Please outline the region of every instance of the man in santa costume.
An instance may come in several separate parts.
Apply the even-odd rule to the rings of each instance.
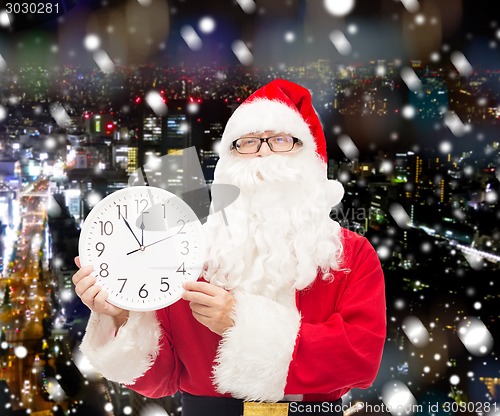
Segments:
[[[274,80],[256,91],[235,110],[223,133],[214,184],[232,184],[240,189],[239,198],[222,212],[211,214],[204,225],[208,248],[205,274],[196,282],[186,283],[183,298],[171,306],[152,312],[127,312],[106,302],[106,294],[96,284],[89,267],[82,267],[73,277],[77,293],[92,312],[80,349],[104,377],[123,384],[147,397],[158,398],[182,391],[184,416],[269,414],[279,408],[283,415],[342,414],[338,405],[342,396],[353,388],[368,388],[375,378],[380,364],[386,333],[384,275],[375,251],[366,238],[342,228],[329,215],[332,207],[340,202],[343,195],[343,185],[326,177],[327,158],[325,137],[307,89],[285,80]]]

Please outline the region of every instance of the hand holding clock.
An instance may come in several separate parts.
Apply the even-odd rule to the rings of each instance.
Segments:
[[[228,291],[205,282],[197,281],[203,270],[205,253],[203,228],[196,214],[186,202],[165,189],[147,186],[131,186],[111,193],[94,206],[84,221],[79,238],[79,251],[81,258],[74,259],[80,269],[73,277],[77,294],[92,311],[114,317],[118,327],[126,321],[129,310],[138,312],[162,309],[182,299],[188,301],[195,319],[217,334],[221,334],[233,324],[231,317],[235,299]],[[144,220],[145,213],[155,232],[144,235],[147,230]],[[130,233],[135,241],[133,246],[123,250],[123,242],[131,240]],[[141,215],[140,225],[128,221],[137,215]],[[166,240],[172,242],[168,248],[159,246]],[[80,267],[82,263],[93,267]]]
[[[114,318],[117,329],[127,320],[129,312],[126,310],[113,305],[106,301],[107,293],[100,286],[96,285],[96,278],[91,274],[92,270],[92,266],[81,267],[79,256],[75,258],[75,263],[79,269],[73,276],[72,280],[75,285],[75,291],[85,305],[93,312],[110,316]]]
[[[122,309],[136,311],[146,311],[157,310],[172,304],[180,299],[183,291],[182,282],[197,280],[203,268],[205,252],[204,245],[204,234],[201,222],[189,205],[176,195],[162,188],[146,186],[132,186],[115,191],[105,197],[94,206],[85,219],[81,229],[79,240],[79,253],[81,264],[94,266],[92,273],[100,287],[108,294],[107,301]]]
[[[193,282],[189,281],[182,284],[185,291],[181,298],[190,302],[189,305],[195,319],[216,334],[221,335],[228,329],[234,325],[232,317],[234,305],[236,301],[233,295],[225,289],[206,282],[200,281]]]
[[[182,286],[185,290],[181,298],[190,302],[189,305],[196,320],[212,331],[220,335],[233,325],[232,315],[235,299],[229,292],[222,288],[210,284],[210,283],[198,281],[199,282],[187,282]],[[117,307],[106,301],[107,293],[98,285],[96,285],[96,278],[91,274],[92,270],[91,266],[81,267],[79,257],[75,257],[75,262],[79,269],[73,276],[72,280],[75,285],[75,291],[85,305],[93,312],[106,315],[113,317],[115,321],[116,329],[126,322],[129,314],[127,310]]]

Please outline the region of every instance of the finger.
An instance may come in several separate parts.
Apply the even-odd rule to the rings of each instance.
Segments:
[[[117,307],[106,301],[105,312],[112,315],[113,316],[117,316],[124,311],[124,309]]]
[[[123,309],[115,306],[107,301],[108,297],[108,292],[104,291],[106,290],[102,290],[95,296],[94,301],[96,306],[96,310],[98,306],[102,312],[112,315],[117,315],[123,311]]]
[[[214,322],[213,317],[205,315],[205,314],[197,312],[198,311],[192,311],[192,314],[195,319],[199,322],[211,329],[210,327],[212,326],[213,322]]]
[[[84,278],[83,277],[75,287],[75,292],[76,292],[78,296],[82,297],[83,294],[91,287],[95,284],[97,280],[94,276],[90,275],[89,275]]]
[[[94,301],[95,309],[100,312],[113,316],[117,315],[124,310],[113,305],[107,301],[108,297],[108,293],[104,290],[102,290],[95,296]]]
[[[214,296],[226,290],[214,285],[207,282],[199,281],[194,282],[188,281],[183,284],[184,289],[197,292],[203,293],[210,296]]]
[[[103,290],[99,290],[97,294],[95,295],[94,299],[94,303],[95,305],[100,307],[103,309],[105,309],[108,303],[106,302],[108,295],[108,293],[107,292]]]
[[[93,285],[80,295],[80,297],[83,303],[87,305],[90,309],[94,310],[95,308],[95,298],[97,294],[101,291],[101,287],[97,286],[98,285]]]
[[[72,280],[75,285],[76,285],[85,277],[89,275],[93,271],[93,267],[91,266],[85,266],[81,268],[73,275]]]
[[[81,264],[79,256],[76,256],[74,260],[76,265],[77,265],[78,268],[81,268]]]
[[[227,329],[233,325],[232,323],[228,322],[218,321],[212,317],[207,317],[203,315],[193,312],[193,317],[200,323],[215,333],[222,336],[222,335]]]
[[[111,316],[115,316],[120,314],[124,310],[111,304],[107,301],[108,293],[99,286],[95,286],[92,288],[88,290],[92,291],[89,293],[89,300],[90,306],[92,310],[98,313],[103,313]],[[97,289],[95,294],[92,298],[93,293],[92,290],[93,288]]]
[[[203,293],[193,291],[185,290],[182,295],[182,299],[183,299],[189,302],[192,302],[203,305],[208,306],[212,305],[212,303],[213,297],[205,294]]]
[[[190,307],[193,313],[193,314],[197,314],[204,317],[209,318],[211,317],[213,311],[210,307],[203,305],[197,304],[199,303],[190,302]]]

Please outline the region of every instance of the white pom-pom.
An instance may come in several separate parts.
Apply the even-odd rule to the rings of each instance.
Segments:
[[[329,202],[332,207],[338,204],[342,199],[344,195],[344,188],[342,184],[337,180],[328,180],[326,185],[327,189],[327,197]]]

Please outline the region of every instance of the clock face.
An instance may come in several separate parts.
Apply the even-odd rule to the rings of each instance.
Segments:
[[[79,253],[82,266],[91,265],[98,284],[108,293],[108,301],[116,306],[129,310],[140,311],[155,310],[169,305],[179,300],[183,291],[182,282],[190,280],[196,281],[203,270],[205,253],[202,226],[192,209],[180,198],[164,189],[147,186],[134,186],[119,190],[107,196],[94,206],[84,221],[79,240]]]

